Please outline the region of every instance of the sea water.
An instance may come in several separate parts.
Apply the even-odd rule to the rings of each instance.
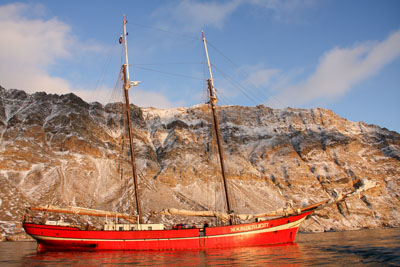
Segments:
[[[151,266],[276,266],[400,266],[400,229],[365,230],[358,231],[299,234],[296,239],[296,243],[292,244],[219,249],[197,250],[162,251],[115,251],[93,252],[46,252],[42,253],[36,252],[36,242],[0,242],[0,266],[105,266],[126,265]]]

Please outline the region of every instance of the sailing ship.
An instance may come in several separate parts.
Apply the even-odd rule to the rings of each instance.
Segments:
[[[125,110],[129,136],[132,173],[134,183],[136,208],[136,215],[90,209],[78,207],[61,208],[54,206],[41,206],[29,208],[23,219],[23,227],[27,233],[37,241],[39,250],[74,250],[81,251],[112,250],[164,250],[187,249],[201,249],[290,243],[294,241],[300,225],[314,210],[341,200],[340,196],[334,200],[327,200],[307,207],[297,208],[290,206],[271,212],[259,214],[237,214],[232,210],[225,168],[219,123],[216,108],[217,100],[207,47],[207,43],[203,31],[202,36],[209,72],[208,89],[210,106],[217,145],[227,212],[178,210],[172,208],[158,212],[159,215],[174,215],[216,217],[226,224],[217,226],[192,227],[177,229],[168,229],[162,224],[154,224],[144,223],[140,200],[134,150],[130,112],[129,96],[128,92],[131,86],[136,86],[138,82],[130,81],[127,47],[125,14],[123,20],[123,39],[125,54],[125,64],[122,65],[123,85],[126,106]],[[75,225],[60,220],[52,221],[45,218],[37,219],[32,215],[36,211],[47,213],[58,213],[102,217],[106,217],[101,229],[95,229]],[[240,223],[241,221],[251,221],[251,223]]]

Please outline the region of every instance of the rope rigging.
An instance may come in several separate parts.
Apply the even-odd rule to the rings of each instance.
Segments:
[[[190,76],[182,74],[173,73],[159,70],[152,69],[139,66],[135,64],[135,67],[140,69],[155,72],[170,75],[174,76],[187,78],[195,80],[203,80],[202,78]]]
[[[179,37],[191,40],[200,40],[202,39],[194,36],[183,34],[175,32],[168,30],[155,27],[145,25],[136,23],[131,23],[129,24],[135,26],[152,30],[166,33],[174,35],[178,37]]]
[[[246,93],[246,89],[241,86],[240,83],[235,82],[233,78],[227,74],[225,73],[214,65],[213,64],[214,69],[215,69],[224,76],[224,78],[228,81],[236,88],[247,98],[254,104],[257,105],[257,103],[251,96]]]
[[[202,62],[198,63],[192,62],[167,62],[163,63],[135,63],[135,66],[144,66],[148,65],[146,66],[153,65],[196,65],[205,64]]]
[[[159,73],[168,75],[196,80],[207,81],[205,73],[206,71],[205,62],[201,63],[189,62],[160,62],[156,63],[135,63],[130,65],[138,69],[146,71]],[[194,75],[190,75],[156,69],[152,68],[152,66],[159,66],[182,65],[197,65],[199,64],[203,64],[203,77],[201,78]],[[254,91],[249,90],[242,85],[241,83],[236,81],[233,77],[229,75],[213,64],[212,63],[213,68],[218,71],[218,73],[251,102],[252,104],[257,105],[260,98],[254,95]],[[226,200],[231,199],[233,203],[234,209],[228,207],[228,214],[236,208],[235,212],[237,212],[238,205],[237,204],[237,200],[234,196],[233,191],[225,196]],[[210,46],[221,55],[222,55],[224,59],[232,65],[236,67],[236,72],[241,72],[243,73],[237,65],[220,51],[213,45]],[[143,27],[148,29],[160,31],[176,35],[179,35],[166,30],[142,25],[138,24],[134,24],[137,26]],[[222,92],[218,90],[218,96],[225,101],[233,103],[234,101],[225,96]],[[234,190],[235,188],[233,181],[229,181],[230,190]],[[182,37],[193,40],[199,40],[199,38],[194,38],[180,35]],[[214,204],[217,205],[217,195],[215,195],[215,199]],[[221,184],[216,187],[222,187],[222,184]],[[247,78],[251,75],[246,74]],[[252,84],[254,88],[258,87]],[[230,173],[230,169],[226,171]],[[203,92],[207,92],[205,89]],[[213,135],[217,135],[214,132]],[[212,150],[216,150],[214,147]],[[208,195],[206,199],[209,199]],[[204,85],[207,83],[203,83]],[[248,82],[252,83],[251,81]]]
[[[235,79],[230,75],[229,75],[213,64],[213,66],[221,76],[251,103],[251,105],[257,105],[266,101],[266,99],[272,99],[281,104],[281,102],[265,90],[260,89],[260,86],[255,85],[252,81],[247,78],[251,76],[237,65],[233,61],[214,45],[208,41],[208,45],[222,57],[228,63],[235,68],[234,72],[238,74]],[[172,76],[186,78],[194,80],[202,80],[206,81],[205,77],[201,78],[183,73],[167,71],[166,70],[150,68],[146,66],[157,66],[180,65],[188,65],[205,64],[205,62],[200,63],[192,62],[159,62],[157,63],[135,63],[134,66],[138,69],[149,72],[159,73]],[[193,41],[199,41],[201,38],[186,34],[176,32],[166,29],[150,26],[134,22],[129,24],[150,31],[155,31],[168,34],[167,37],[177,37]],[[241,82],[237,81],[239,77],[243,77]],[[244,80],[246,82],[247,86],[242,85]],[[230,99],[229,103],[237,102]],[[224,99],[229,98],[225,96]],[[200,98],[204,100],[204,97]]]
[[[235,67],[235,71],[238,75],[240,77],[250,77],[250,74],[245,71],[241,67],[236,64],[227,56],[215,46],[212,43],[208,42],[210,47],[213,49],[225,59],[228,63],[234,67]],[[279,103],[277,104],[283,105],[281,101],[275,97],[270,94],[265,95],[263,90],[259,90],[260,86],[255,85],[251,80],[243,78],[243,79],[247,81],[245,82],[250,84],[252,89],[257,92],[254,93],[261,95],[261,102],[265,102],[268,99],[272,99]],[[248,97],[246,93],[243,91],[247,91],[248,94],[252,94],[251,90],[247,90],[244,86],[242,86],[240,82],[234,81],[228,74],[227,76],[231,78],[232,84],[235,82],[235,84],[239,84],[240,86],[243,90],[242,90],[238,87],[237,87],[242,93]],[[251,100],[255,105],[259,104],[261,103],[255,103],[255,101]],[[253,95],[253,97],[260,98],[256,96],[258,95]]]

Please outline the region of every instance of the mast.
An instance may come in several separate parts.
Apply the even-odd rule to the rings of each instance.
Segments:
[[[130,86],[131,88],[131,83],[129,79],[129,75],[127,46],[127,42],[126,35],[127,37],[126,28],[126,24],[127,22],[125,18],[125,13],[123,16],[123,35],[125,51],[125,64],[122,65],[123,77],[124,86],[123,84],[125,99],[126,111],[126,115],[128,126],[131,159],[132,171],[135,189],[135,193],[136,207],[138,218],[138,223],[143,223],[140,200],[139,198],[138,181],[135,160],[134,148],[133,139],[132,128],[130,114],[129,92]],[[137,86],[138,82],[132,82],[133,86]]]
[[[227,212],[229,214],[233,213],[231,207],[228,188],[227,183],[225,167],[224,160],[223,149],[221,141],[221,135],[219,126],[219,122],[216,110],[217,99],[216,95],[215,90],[210,62],[208,52],[207,45],[204,33],[202,30],[202,38],[205,50],[207,61],[210,78],[207,80],[208,84],[209,94],[209,103],[211,107],[214,127],[216,134],[217,144],[220,164],[223,181],[225,196],[226,200]],[[233,222],[231,216],[229,220],[232,226]]]

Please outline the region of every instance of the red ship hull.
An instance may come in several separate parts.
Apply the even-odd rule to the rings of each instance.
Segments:
[[[39,250],[70,250],[85,251],[108,250],[164,250],[217,248],[247,246],[287,243],[294,242],[300,223],[312,212],[310,211],[297,215],[284,217],[276,219],[252,223],[227,226],[209,227],[203,232],[198,229],[166,230],[134,231],[111,231],[89,230],[80,230],[79,228],[62,226],[44,225],[25,222],[23,226],[27,234],[31,235],[38,243]]]

